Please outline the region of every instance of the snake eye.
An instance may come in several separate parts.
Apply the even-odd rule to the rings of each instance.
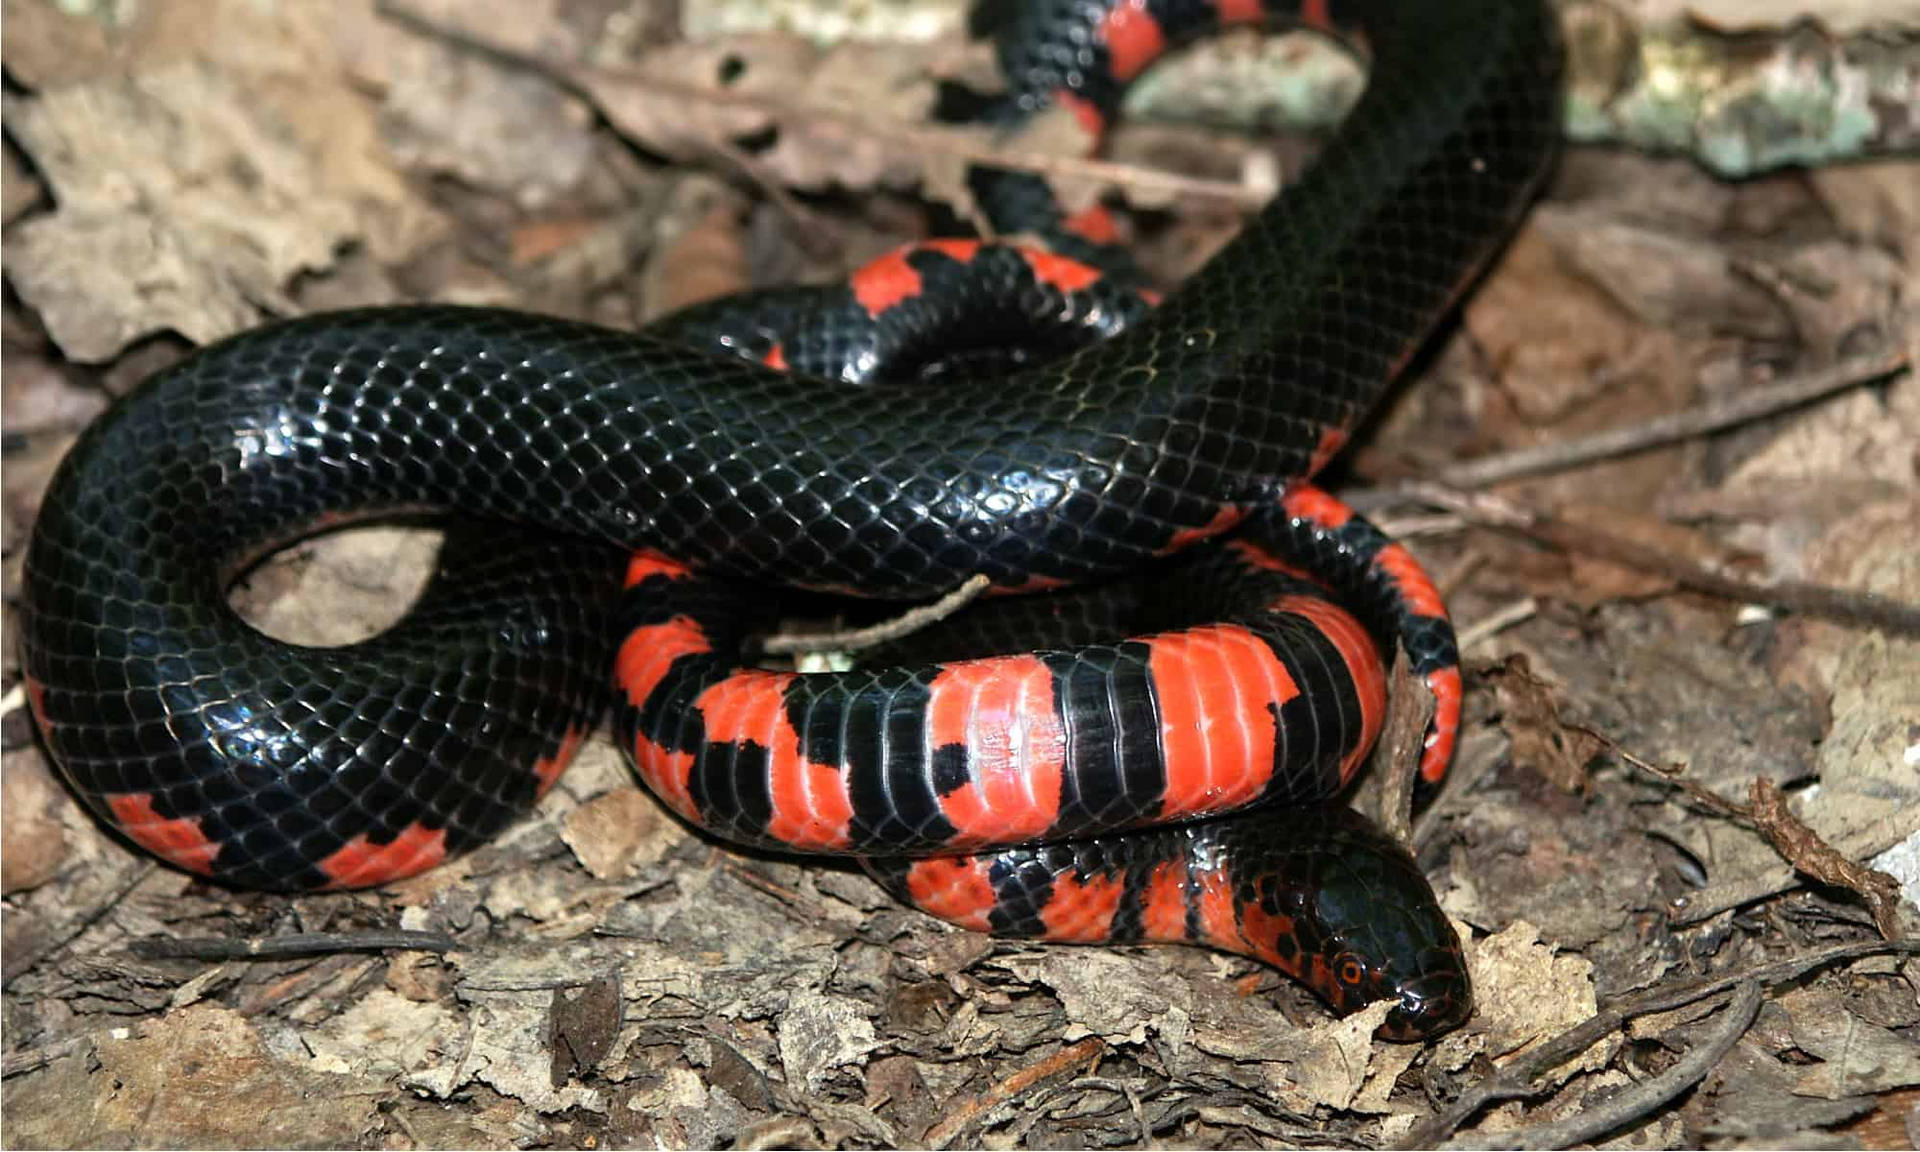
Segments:
[[[1359,957],[1350,952],[1342,952],[1335,959],[1333,967],[1336,977],[1343,986],[1354,987],[1360,985],[1365,979],[1366,969]]]

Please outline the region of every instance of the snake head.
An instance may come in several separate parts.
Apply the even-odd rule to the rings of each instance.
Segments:
[[[1301,980],[1342,1016],[1384,999],[1394,1005],[1377,1032],[1383,1039],[1418,1041],[1455,1027],[1467,1018],[1472,1008],[1470,983],[1459,939],[1407,851],[1360,816],[1341,806],[1302,808],[1267,819],[1264,833],[1239,842],[1248,882],[1237,897],[1237,929],[1246,950]]]
[[[1320,938],[1302,978],[1343,1015],[1381,999],[1395,1002],[1377,1034],[1385,1039],[1417,1042],[1464,1023],[1472,1009],[1471,986],[1458,937],[1410,857],[1375,832],[1383,846],[1352,844],[1349,850],[1330,853],[1310,898]]]

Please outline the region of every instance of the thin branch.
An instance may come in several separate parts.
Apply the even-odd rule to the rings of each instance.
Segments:
[[[1512,479],[1565,470],[1599,460],[1656,447],[1713,432],[1796,407],[1844,389],[1881,380],[1910,366],[1905,350],[1893,349],[1852,357],[1825,369],[1791,376],[1766,385],[1745,389],[1736,395],[1589,436],[1482,457],[1442,469],[1437,478],[1442,483],[1461,488],[1477,488]]]
[[[1888,953],[1920,954],[1920,938],[1847,944],[1767,963],[1705,980],[1658,987],[1638,997],[1605,1008],[1577,1026],[1533,1048],[1508,1067],[1474,1085],[1447,1107],[1414,1127],[1396,1148],[1434,1148],[1468,1119],[1491,1104],[1510,1099],[1531,1097],[1544,1090],[1533,1083],[1538,1077],[1576,1057],[1633,1018],[1686,1005],[1749,982],[1765,986],[1791,980],[1833,963]]]
[[[1560,1149],[1586,1143],[1650,1114],[1705,1078],[1747,1030],[1757,1016],[1762,1003],[1762,987],[1756,980],[1740,984],[1727,1002],[1720,1024],[1669,1068],[1563,1120],[1495,1134],[1483,1139],[1476,1136],[1451,1142],[1446,1146],[1491,1149]]]
[[[1595,556],[1614,563],[1663,576],[1689,589],[1740,601],[1762,604],[1843,623],[1876,628],[1895,634],[1920,635],[1920,605],[1881,595],[1798,580],[1761,581],[1731,575],[1661,549],[1585,524],[1575,524],[1508,499],[1425,481],[1408,481],[1397,488],[1401,494],[1456,511],[1469,521],[1483,526],[1510,529],[1567,552]]]
[[[759,645],[761,652],[770,655],[783,655],[832,651],[843,652],[857,651],[901,638],[954,614],[985,592],[990,586],[989,577],[977,573],[957,588],[932,603],[911,608],[881,623],[861,628],[811,633],[782,633],[764,638]]]
[[[964,1129],[994,1107],[1020,1096],[1042,1081],[1068,1071],[1097,1064],[1107,1050],[1105,1043],[1096,1037],[1083,1040],[1029,1065],[991,1086],[981,1094],[963,1099],[943,1118],[928,1129],[923,1138],[926,1147],[940,1150],[952,1142]]]
[[[1142,1147],[1148,1146],[1153,1134],[1153,1127],[1145,1113],[1143,1100],[1139,1091],[1126,1081],[1094,1075],[1085,1075],[1055,1086],[1026,1106],[1027,1116],[1017,1130],[1022,1138],[1043,1118],[1046,1109],[1062,1096],[1070,1092],[1086,1093],[1090,1091],[1102,1091],[1121,1097],[1130,1111],[1137,1129],[1137,1139]]]
[[[1536,615],[1539,609],[1536,599],[1529,596],[1510,603],[1460,629],[1457,638],[1457,647],[1463,655],[1482,641]]]
[[[192,959],[213,961],[251,959],[273,959],[363,951],[400,950],[443,952],[454,950],[457,942],[445,934],[415,931],[393,930],[355,933],[305,933],[253,938],[151,938],[134,941],[128,946],[134,954],[146,959]]]

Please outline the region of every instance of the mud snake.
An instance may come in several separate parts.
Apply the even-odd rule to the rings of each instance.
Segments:
[[[1396,998],[1385,1034],[1412,1037],[1457,1023],[1469,1005],[1458,943],[1410,860],[1341,808],[1264,806],[1239,817],[1199,819],[1266,800],[1320,800],[1337,792],[1379,731],[1382,650],[1401,642],[1440,700],[1422,774],[1444,772],[1460,703],[1451,632],[1431,583],[1401,548],[1309,484],[1510,229],[1539,180],[1555,141],[1560,53],[1542,0],[1296,0],[1037,0],[1001,42],[1011,90],[989,113],[1009,125],[1054,102],[1102,128],[1127,82],[1167,45],[1222,23],[1280,19],[1337,35],[1371,60],[1365,93],[1313,165],[1188,282],[1151,311],[1108,289],[1100,217],[1063,214],[1033,177],[977,173],[979,204],[1003,228],[1051,237],[1053,251],[937,240],[892,253],[836,288],[736,297],[634,333],[506,311],[408,305],[294,318],[224,340],[149,378],[86,431],[51,483],[29,547],[22,628],[27,694],[55,761],[81,797],[128,838],[179,866],[234,884],[289,890],[376,884],[422,869],[491,835],[549,787],[602,709],[614,666],[618,736],[652,789],[679,814],[729,839],[795,850],[876,854],[875,875],[928,910],[971,927],[1071,940],[1190,939],[1257,955],[1300,977],[1340,1009]],[[1001,635],[1065,621],[1058,646],[1025,654],[928,657],[855,673],[801,676],[743,666],[738,648],[774,585],[898,599],[942,594],[979,572],[1005,592],[1120,584],[1141,629],[1124,641],[1075,634],[1070,617],[1109,617],[1100,593],[1007,597]],[[265,638],[230,610],[223,589],[267,547],[344,518],[417,507],[450,510],[492,526],[452,534],[429,590],[399,625],[366,643],[316,650]]]

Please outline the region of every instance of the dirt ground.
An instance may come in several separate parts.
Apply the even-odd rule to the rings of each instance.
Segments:
[[[1081,949],[992,942],[895,906],[856,869],[731,851],[685,829],[644,794],[602,734],[529,818],[480,851],[387,890],[292,899],[222,890],[150,861],[102,831],[63,789],[33,736],[12,643],[4,649],[4,1141],[8,1146],[1359,1147],[1458,1140],[1481,1147],[1913,1147],[1920,1114],[1920,389],[1907,366],[1920,348],[1920,162],[1881,158],[1720,178],[1694,158],[1596,143],[1569,146],[1550,189],[1506,253],[1328,481],[1412,546],[1447,588],[1467,659],[1468,717],[1458,766],[1411,841],[1471,950],[1479,1007],[1467,1027],[1426,1046],[1372,1040],[1373,1015],[1334,1022],[1305,991],[1252,962],[1189,948]],[[509,305],[626,326],[744,286],[829,279],[967,209],[961,173],[994,142],[929,120],[939,81],[991,84],[992,59],[953,3],[787,8],[610,0],[418,0],[407,7],[233,0],[78,5],[5,0],[4,575],[8,634],[40,491],[80,427],[141,378],[200,344],[278,314],[412,299]],[[1240,36],[1169,68],[1093,169],[1071,139],[1030,142],[1070,197],[1106,191],[1157,279],[1177,283],[1310,151],[1313,134],[1191,127],[1191,108],[1265,124],[1277,105],[1336,103],[1360,75],[1338,56]],[[376,632],[431,568],[434,530],[370,527],[289,548],[246,578],[235,602],[276,636],[339,644]],[[1604,109],[1638,32],[1569,3],[1577,104]],[[1875,40],[1876,66],[1920,71],[1919,16]],[[1241,84],[1293,64],[1308,92]],[[1782,129],[1751,105],[1732,118],[1757,135]],[[1616,429],[1621,442],[1594,456],[1583,438]]]

